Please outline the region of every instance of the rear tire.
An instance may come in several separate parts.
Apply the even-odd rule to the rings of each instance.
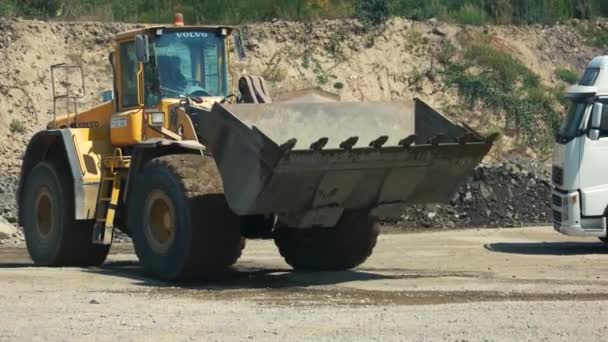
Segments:
[[[599,238],[598,238],[602,243],[607,244],[608,244],[608,238],[606,237],[601,237]]]
[[[378,226],[367,210],[345,211],[337,225],[333,228],[321,228],[299,229],[280,226],[276,229],[275,243],[287,263],[297,270],[322,271],[329,270],[344,270],[353,268],[363,263],[371,254],[376,244],[380,231]]]
[[[129,229],[132,234],[136,253],[144,268],[149,274],[164,280],[184,280],[200,278],[223,270],[237,261],[245,245],[239,230],[239,217],[231,211],[224,196],[221,179],[213,160],[199,155],[172,155],[154,159],[145,166],[143,173],[136,178],[133,191],[129,197],[129,212],[128,219]]]
[[[48,162],[41,162],[33,168],[27,178],[23,192],[23,198],[20,208],[20,216],[23,223],[26,242],[29,254],[36,265],[45,266],[98,266],[104,262],[108,254],[110,246],[99,245],[92,243],[93,221],[78,221],[74,219],[74,202],[71,179],[63,172],[58,172],[58,167]]]

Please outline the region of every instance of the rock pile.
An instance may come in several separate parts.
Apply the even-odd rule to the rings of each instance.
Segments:
[[[415,206],[406,210],[399,221],[385,223],[406,229],[488,227],[512,227],[547,224],[551,221],[550,200],[551,188],[550,171],[545,167],[541,167],[529,162],[508,162],[502,164],[484,165],[477,167],[453,196],[449,204],[437,205]],[[0,224],[17,224],[17,210],[15,202],[15,194],[17,179],[0,179]],[[15,234],[0,235],[0,244],[3,239],[23,241],[21,232],[17,229]],[[130,240],[123,232],[116,232],[115,241],[125,242]]]
[[[514,227],[530,225],[548,224],[551,220],[550,200],[551,188],[550,170],[525,162],[510,162],[502,164],[486,165],[479,166],[454,195],[448,205],[437,205],[415,206],[405,211],[397,225],[404,228],[450,228],[481,227]]]
[[[17,176],[0,176],[0,220],[3,220],[11,224],[16,224],[17,220],[16,192],[18,184],[18,180]]]

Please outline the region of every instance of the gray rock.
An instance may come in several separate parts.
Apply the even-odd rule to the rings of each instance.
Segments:
[[[493,192],[490,187],[485,184],[481,183],[479,188],[480,192],[481,195],[483,199],[488,200],[492,198],[493,198]]]
[[[4,240],[10,238],[18,233],[17,228],[10,224],[5,222],[0,222],[0,240]]]
[[[464,199],[464,201],[469,202],[471,202],[473,199],[473,194],[469,191],[468,190],[465,194]]]

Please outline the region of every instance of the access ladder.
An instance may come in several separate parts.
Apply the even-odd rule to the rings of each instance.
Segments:
[[[102,158],[101,167],[101,181],[95,215],[95,222],[93,232],[93,244],[110,245],[112,242],[114,226],[114,221],[118,204],[121,186],[123,181],[126,177],[130,166],[131,158],[127,156],[123,156],[121,149],[117,148],[112,156]]]

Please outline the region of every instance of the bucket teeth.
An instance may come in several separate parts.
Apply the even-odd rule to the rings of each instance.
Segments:
[[[428,140],[430,141],[428,143],[433,146],[437,146],[441,143],[446,143],[448,139],[447,135],[443,133],[441,133],[436,135],[432,138]]]
[[[355,136],[356,137],[351,137],[346,140],[340,144],[340,148],[347,150],[352,150],[352,149],[356,144],[360,138]]]
[[[330,140],[326,137],[322,137],[324,138],[321,138],[314,143],[310,145],[310,149],[317,151],[321,150],[326,146],[329,141]]]
[[[473,142],[478,140],[477,139],[476,136],[472,133],[468,132],[470,133],[465,133],[463,136],[458,139],[459,144],[463,145],[469,142]]]
[[[297,143],[297,139],[293,138],[294,139],[290,139],[286,142],[279,146],[279,148],[283,154],[285,154],[291,152],[296,145]]]
[[[368,145],[376,149],[380,149],[388,141],[389,137],[387,136],[380,136],[379,138],[373,141]]]
[[[416,139],[416,135],[411,135],[406,138],[399,141],[399,145],[403,147],[409,147],[414,143]]]

